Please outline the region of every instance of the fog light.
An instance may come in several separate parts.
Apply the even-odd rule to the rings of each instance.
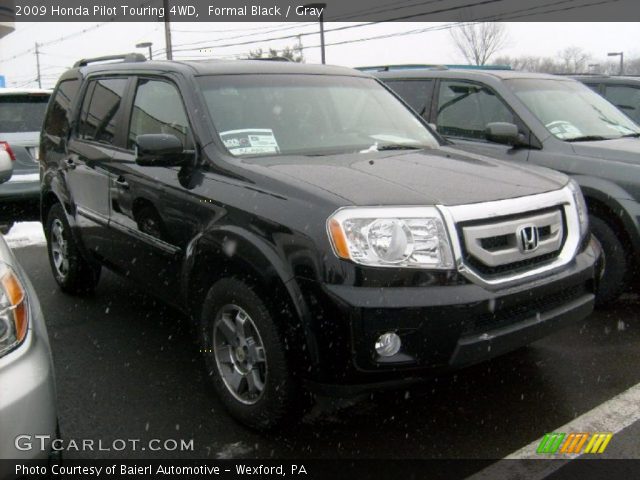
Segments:
[[[400,338],[397,334],[392,332],[388,332],[381,335],[377,340],[375,344],[375,348],[377,353],[381,356],[385,357],[389,357],[397,354],[400,350],[401,346],[401,342]]]

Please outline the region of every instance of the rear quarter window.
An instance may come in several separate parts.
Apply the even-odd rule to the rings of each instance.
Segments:
[[[72,106],[79,89],[80,81],[76,79],[71,79],[60,82],[52,100],[48,112],[44,128],[46,134],[57,137],[62,137],[66,136],[70,128]]]
[[[7,95],[0,95],[0,133],[38,132],[41,130],[50,95],[48,94],[9,94]]]

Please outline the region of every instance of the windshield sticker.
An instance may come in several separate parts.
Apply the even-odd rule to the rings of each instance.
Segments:
[[[583,135],[579,128],[572,124],[566,121],[555,121],[546,125],[550,133],[560,139],[568,139],[582,136]]]
[[[275,137],[271,129],[243,129],[221,132],[220,137],[224,144],[231,153],[236,156],[241,155],[261,154],[268,153],[279,153],[279,148]]]

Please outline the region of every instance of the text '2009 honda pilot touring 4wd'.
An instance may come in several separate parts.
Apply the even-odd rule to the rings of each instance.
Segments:
[[[48,111],[41,142],[42,212],[53,274],[64,292],[81,293],[96,287],[102,265],[131,278],[194,318],[207,368],[219,395],[235,418],[260,429],[274,426],[301,406],[301,391],[350,393],[415,381],[425,374],[468,365],[522,346],[592,312],[595,270],[600,251],[589,235],[587,214],[579,188],[564,175],[541,169],[534,170],[451,149],[416,115],[376,80],[351,69],[264,61],[208,62],[144,62],[137,56],[126,56],[122,62],[104,64],[82,61],[60,78]]]

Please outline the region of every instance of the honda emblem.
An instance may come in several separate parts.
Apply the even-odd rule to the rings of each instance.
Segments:
[[[516,233],[518,244],[519,250],[523,253],[529,253],[533,252],[538,249],[539,243],[539,236],[538,229],[535,225],[527,224],[518,227]]]

